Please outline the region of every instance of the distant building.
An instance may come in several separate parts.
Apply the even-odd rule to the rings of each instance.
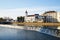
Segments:
[[[60,13],[59,13],[55,11],[48,11],[43,14],[44,18],[44,22],[50,22],[48,23],[52,22],[53,23],[60,22]],[[60,35],[60,33],[59,33],[58,32],[60,31],[57,30],[60,30],[60,26],[43,26],[40,30],[40,32],[47,34],[54,36]],[[59,34],[56,35],[58,34],[57,33]]]
[[[38,18],[40,18],[36,21],[40,22],[44,22],[44,16],[40,15],[39,16]]]
[[[57,12],[57,19],[59,23],[60,21],[60,12]]]
[[[25,22],[31,22],[35,21],[35,15],[27,15],[29,16],[25,16]]]
[[[14,22],[14,20],[13,19],[8,17],[7,17],[2,18],[6,21],[4,22]]]
[[[38,15],[40,14],[28,15],[28,12],[26,10],[25,14],[26,12],[25,21],[26,22],[43,22],[42,16]]]
[[[48,11],[44,13],[43,16],[45,17],[44,22],[58,22],[57,19],[57,12],[55,11]]]

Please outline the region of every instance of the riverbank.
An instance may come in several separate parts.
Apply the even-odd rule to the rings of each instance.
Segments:
[[[32,30],[36,31],[47,34],[58,37],[60,37],[59,33],[57,36],[56,30],[51,29],[53,30],[46,28],[48,29],[46,29],[42,27],[43,28],[36,27],[32,27],[24,26],[12,25],[0,24],[0,27],[10,28],[17,29],[29,30]]]
[[[7,24],[3,25],[5,24],[0,24],[1,27],[13,28],[22,29],[24,29],[23,26],[11,25],[5,25]]]
[[[32,27],[24,26],[13,25],[1,24],[0,25],[2,27],[11,28],[20,29],[29,30],[40,31],[38,30],[39,28]]]

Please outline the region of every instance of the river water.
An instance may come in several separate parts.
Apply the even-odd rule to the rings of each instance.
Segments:
[[[0,40],[60,40],[60,38],[59,38],[45,34],[40,32],[29,30],[18,29],[10,28],[0,27]]]

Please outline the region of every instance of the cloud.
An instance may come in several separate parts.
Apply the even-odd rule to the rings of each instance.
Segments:
[[[27,10],[29,15],[34,14],[41,14],[45,12],[46,11],[52,10],[59,11],[60,11],[60,7],[35,7],[33,8],[22,8],[10,9],[0,9],[0,17],[11,17],[15,19],[16,19],[17,16],[25,16],[25,11]]]

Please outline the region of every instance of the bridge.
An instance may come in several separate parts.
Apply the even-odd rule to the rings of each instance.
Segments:
[[[60,26],[60,23],[50,23],[38,22],[22,22],[24,23],[20,22],[14,22],[13,24],[23,25],[32,26]]]

